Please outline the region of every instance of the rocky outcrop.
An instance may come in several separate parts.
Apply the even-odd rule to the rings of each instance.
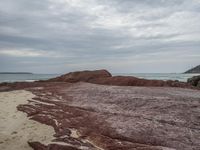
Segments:
[[[94,80],[100,78],[104,78],[113,76],[106,70],[96,70],[94,71],[83,71],[71,72],[67,74],[66,74],[46,81],[55,82],[69,82],[71,83],[83,81],[84,82],[89,82],[90,80]]]
[[[32,87],[40,87],[41,85],[47,87],[50,85],[54,84],[55,86],[59,84],[60,85],[68,83],[68,84],[73,83],[82,82],[86,82],[96,84],[105,85],[126,86],[132,86],[161,87],[172,87],[189,88],[193,88],[197,89],[196,86],[197,86],[196,82],[195,81],[195,85],[188,82],[188,83],[176,81],[168,80],[169,81],[157,80],[151,80],[139,78],[131,76],[113,76],[106,70],[97,70],[95,71],[83,71],[73,72],[54,78],[47,80],[31,82],[25,82],[5,83],[0,83],[0,92],[3,91],[7,91]],[[198,84],[199,87],[200,85],[200,84]]]
[[[149,86],[166,87],[189,87],[189,85],[183,82],[175,81],[170,81],[172,80],[167,81],[159,80],[152,80],[142,79],[130,76],[113,76],[115,77],[102,78],[94,79],[89,81],[90,83],[106,85],[110,85],[125,86]]]
[[[200,73],[200,65],[199,65],[195,67],[191,69],[190,69],[184,73]]]
[[[131,76],[113,76],[106,70],[97,70],[93,71],[83,71],[73,72],[63,75],[62,76],[47,80],[47,81],[44,82],[67,82],[72,83],[81,82],[85,82],[97,84],[108,85],[127,86],[146,86],[171,87],[189,87],[191,86],[186,83],[177,81],[173,81],[169,80],[169,81],[156,80],[152,80],[142,79]]]
[[[195,76],[191,78],[189,78],[187,82],[193,86],[199,87],[200,89],[200,74],[199,76]]]
[[[136,78],[131,76],[112,76],[107,70],[92,71],[74,72],[43,82],[39,81],[30,83],[29,82],[5,83],[0,84],[0,91],[6,91],[19,89],[28,90],[35,94],[34,98],[29,100],[29,104],[22,104],[17,107],[19,111],[27,112],[29,118],[44,124],[52,126],[55,131],[54,140],[45,145],[40,141],[27,141],[34,150],[82,150],[86,149],[91,150],[199,150],[200,144],[200,121],[199,117],[200,111],[200,94],[199,90],[187,89],[193,86],[191,85],[176,81],[149,80]],[[186,87],[185,89],[174,87]],[[198,80],[197,85],[200,84]],[[194,83],[196,84],[196,79]]]
[[[40,84],[41,88],[31,88],[27,89],[37,96],[30,100],[29,99],[29,104],[23,104],[18,106],[18,110],[26,112],[30,118],[41,123],[53,126],[56,133],[54,136],[55,139],[47,145],[43,145],[41,141],[37,141],[29,142],[29,145],[35,150],[122,150],[199,150],[200,144],[200,118],[199,120],[200,106],[200,92],[196,90],[179,88],[164,87],[146,87],[114,86],[110,86],[85,83],[67,83],[65,82],[61,83],[51,82],[46,86],[47,83]]]

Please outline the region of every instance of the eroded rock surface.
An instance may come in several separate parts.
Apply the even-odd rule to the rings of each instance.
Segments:
[[[44,86],[31,88],[26,89],[31,91],[37,96],[28,104],[18,106],[18,109],[27,113],[30,118],[45,124],[53,126],[56,133],[54,141],[49,145],[44,145],[37,141],[28,144],[36,150],[70,150],[68,149],[77,150],[83,149],[96,150],[154,150],[200,150],[200,94],[199,90],[163,87],[134,87],[97,85],[88,83],[84,83],[52,83]]]

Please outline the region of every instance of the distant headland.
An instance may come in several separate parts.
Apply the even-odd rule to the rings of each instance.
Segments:
[[[200,73],[200,65],[199,65],[195,67],[191,69],[190,69],[184,73]]]
[[[32,74],[34,73],[26,72],[0,72],[0,74]]]

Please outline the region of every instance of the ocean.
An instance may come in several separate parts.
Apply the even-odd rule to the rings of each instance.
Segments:
[[[190,74],[172,73],[115,73],[112,75],[119,75],[134,76],[140,78],[149,79],[166,80],[177,80],[181,81],[186,82],[188,78],[192,77],[196,75],[200,75],[200,74]],[[32,82],[38,80],[44,80],[52,78],[61,75],[59,74],[0,74],[0,83],[5,82],[12,82],[21,81]]]
[[[22,81],[31,82],[38,80],[44,80],[52,78],[58,76],[58,74],[0,74],[0,83],[5,82],[15,82],[20,81],[18,82]]]

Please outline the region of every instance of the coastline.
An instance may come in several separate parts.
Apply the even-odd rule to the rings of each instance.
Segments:
[[[178,80],[182,82],[187,82],[187,79],[200,74],[192,74],[174,73],[115,73],[112,75],[121,76],[119,75],[126,76],[133,76],[144,79],[157,80]],[[61,75],[59,74],[0,74],[0,83],[7,82],[11,83],[16,82],[32,82],[41,80],[45,80]]]
[[[46,81],[6,83],[0,84],[0,102],[2,109],[0,116],[2,124],[0,126],[1,137],[0,138],[0,148],[5,150],[20,149],[24,150],[30,147],[35,150],[59,150],[63,149],[78,150],[90,150],[133,149],[144,150],[148,149],[155,150],[192,150],[200,147],[199,129],[200,121],[199,123],[200,93],[198,88],[182,82],[174,81],[150,80],[140,79],[132,76],[112,76],[107,70],[98,70],[94,71],[72,72]],[[16,144],[19,139],[21,144]]]
[[[50,126],[31,119],[31,117],[28,117],[26,113],[18,110],[17,107],[21,105],[37,105],[41,104],[46,105],[52,105],[51,103],[47,103],[39,101],[37,101],[33,99],[36,95],[29,91],[23,90],[13,90],[15,91],[4,92],[0,92],[0,105],[1,109],[0,116],[0,149],[7,150],[31,150],[35,149],[40,150],[40,148],[35,148],[35,144],[41,143],[45,147],[49,145],[58,145],[69,148],[78,147],[81,149],[85,149],[84,146],[75,146],[71,143],[68,143],[60,141],[56,141],[55,132],[53,126]],[[64,135],[72,138],[77,139],[81,137],[81,135],[76,129],[72,128],[68,128],[69,132],[70,130],[70,135]],[[90,149],[92,150],[103,150],[103,149],[97,146],[88,139],[86,140],[85,138],[84,142],[89,143],[94,147]]]
[[[27,104],[29,99],[30,101],[35,95],[28,91],[22,90],[18,90],[16,91],[4,92],[0,92],[0,105],[1,109],[0,116],[0,149],[5,150],[32,150],[32,149],[28,144],[28,142],[39,141],[44,144],[49,144],[51,140],[54,140],[53,136],[55,133],[54,129],[50,126],[45,125],[38,122],[30,119],[31,118],[28,118],[26,114],[22,112],[17,110],[17,106],[23,104]]]

